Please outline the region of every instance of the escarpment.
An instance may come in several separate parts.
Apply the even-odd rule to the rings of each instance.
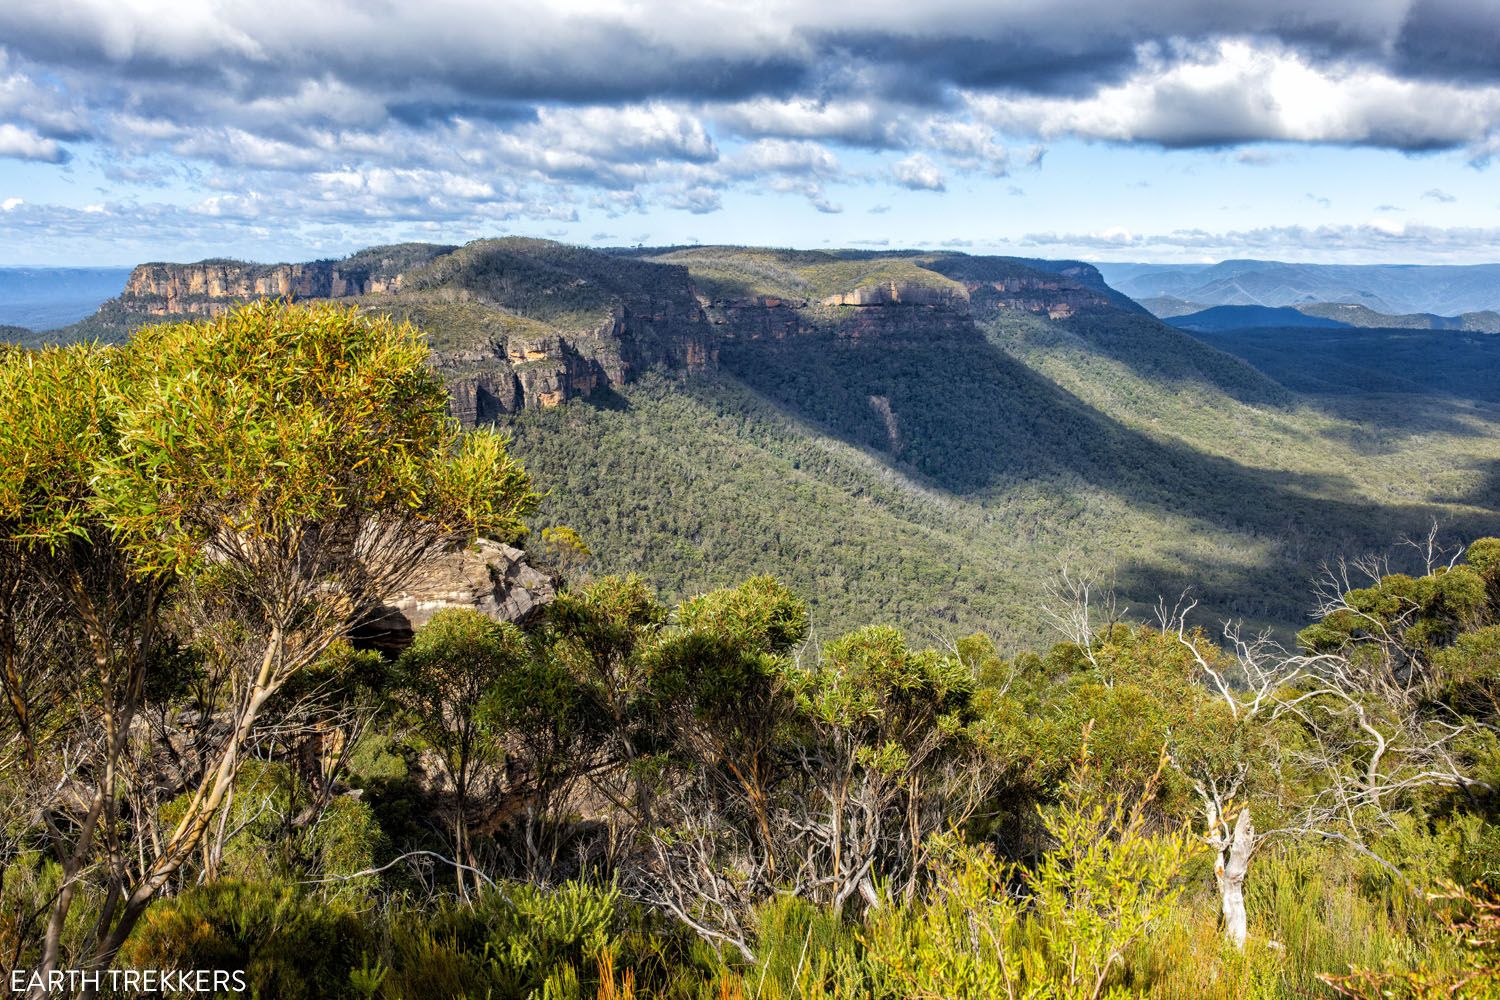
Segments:
[[[338,300],[412,321],[429,333],[434,367],[446,378],[453,414],[467,427],[527,408],[549,407],[626,385],[653,368],[690,373],[717,369],[726,350],[744,365],[746,345],[775,345],[791,354],[839,349],[835,345],[882,344],[903,352],[979,335],[974,322],[992,310],[1018,310],[1060,321],[1087,309],[1120,307],[1121,300],[1088,265],[947,254],[807,252],[728,248],[598,251],[539,240],[511,238],[475,241],[462,247],[408,244],[372,248],[341,259],[275,265],[213,259],[192,264],[149,263],[135,268],[122,295],[77,328],[76,335],[119,339],[138,325],[176,316],[192,318],[218,315],[240,302],[266,297]]]
[[[230,260],[207,260],[191,264],[150,263],[136,266],[116,304],[128,313],[152,317],[181,315],[206,316],[221,314],[239,302],[267,297],[293,299],[334,299],[393,293],[400,290],[404,272],[452,251],[452,247],[421,244],[407,244],[367,249],[345,259],[283,264],[260,264]]]

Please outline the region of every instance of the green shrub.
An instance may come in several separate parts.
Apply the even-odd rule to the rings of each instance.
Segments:
[[[244,970],[252,999],[295,1000],[349,996],[351,971],[358,969],[371,940],[368,929],[353,912],[333,901],[306,894],[298,887],[278,882],[221,881],[197,887],[151,908],[127,941],[117,965],[136,968]]]

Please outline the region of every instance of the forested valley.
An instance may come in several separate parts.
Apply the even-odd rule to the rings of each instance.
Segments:
[[[111,969],[239,969],[257,997],[774,998],[1432,997],[1500,995],[1500,905],[1490,885],[1500,858],[1494,787],[1500,775],[1500,539],[1480,535],[1486,484],[1448,504],[1462,516],[1402,542],[1396,532],[1422,505],[1385,520],[1385,555],[1351,551],[1257,603],[1247,583],[1240,614],[1206,614],[1194,595],[1193,560],[1148,598],[1110,562],[1060,545],[1018,579],[977,582],[960,614],[932,614],[952,566],[926,578],[885,554],[865,523],[813,525],[869,542],[860,587],[885,577],[901,598],[863,621],[853,600],[821,618],[804,593],[766,573],[652,581],[612,570],[614,536],[568,517],[567,497],[612,488],[602,464],[592,484],[563,476],[568,450],[628,432],[627,415],[685,409],[710,443],[688,458],[746,467],[725,442],[756,426],[753,454],[871,484],[870,525],[906,508],[917,525],[954,497],[984,497],[964,517],[994,516],[1030,478],[1016,469],[1052,461],[1165,511],[1160,478],[1090,461],[1122,443],[1181,476],[1196,465],[1164,436],[1099,419],[1110,395],[1135,392],[1139,370],[1039,321],[986,327],[989,347],[940,369],[954,380],[978,366],[1031,401],[1075,415],[1075,425],[1001,427],[967,394],[955,420],[891,434],[872,395],[911,415],[888,371],[835,352],[794,371],[787,356],[742,345],[680,393],[668,377],[474,430],[460,429],[426,339],[411,325],[352,306],[260,302],[198,320],[145,326],[121,346],[8,347],[0,355],[0,863],[0,964],[9,982],[39,994],[59,976],[79,995],[109,994]],[[438,612],[398,651],[351,640],[423,564],[483,539],[521,544],[555,579],[556,597],[518,623],[459,608]],[[1242,473],[1188,498],[1191,519],[1206,519],[1238,490],[1250,538],[1274,531],[1257,499],[1293,496],[1330,521],[1370,511],[1356,482],[1337,504]],[[1247,366],[1228,369],[1215,391],[1269,407],[1256,436],[1222,443],[1232,456],[1299,439],[1285,391]],[[1014,444],[1002,457],[940,448],[956,427]],[[827,432],[856,409],[873,421],[840,441],[785,433],[796,419]],[[789,474],[794,516],[818,516],[819,488]],[[1168,429],[1195,411],[1175,395],[1155,414]],[[645,436],[639,477],[671,450]],[[1312,613],[1291,630],[1284,612],[1293,590]],[[975,593],[1016,615],[983,623]],[[1284,466],[1323,462],[1311,444]],[[1470,417],[1446,415],[1460,440]]]

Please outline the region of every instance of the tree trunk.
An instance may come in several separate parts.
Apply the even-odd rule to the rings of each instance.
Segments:
[[[1230,841],[1216,859],[1216,874],[1221,897],[1225,937],[1238,949],[1243,949],[1247,939],[1247,920],[1243,890],[1243,886],[1254,841],[1254,829],[1249,807],[1245,806],[1240,812],[1236,820]]]

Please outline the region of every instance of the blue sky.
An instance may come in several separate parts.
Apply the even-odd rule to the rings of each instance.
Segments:
[[[0,11],[0,264],[115,264],[221,256],[273,260],[336,256],[375,243],[409,240],[453,242],[512,232],[590,244],[722,242],[799,246],[922,246],[1101,260],[1200,261],[1239,257],[1348,262],[1476,262],[1500,260],[1500,57],[1500,5],[1490,0],[1350,0],[1201,3],[1190,0],[930,0],[926,4],[567,0],[542,6],[462,0],[370,3],[215,0],[179,5],[153,0],[10,0]]]

